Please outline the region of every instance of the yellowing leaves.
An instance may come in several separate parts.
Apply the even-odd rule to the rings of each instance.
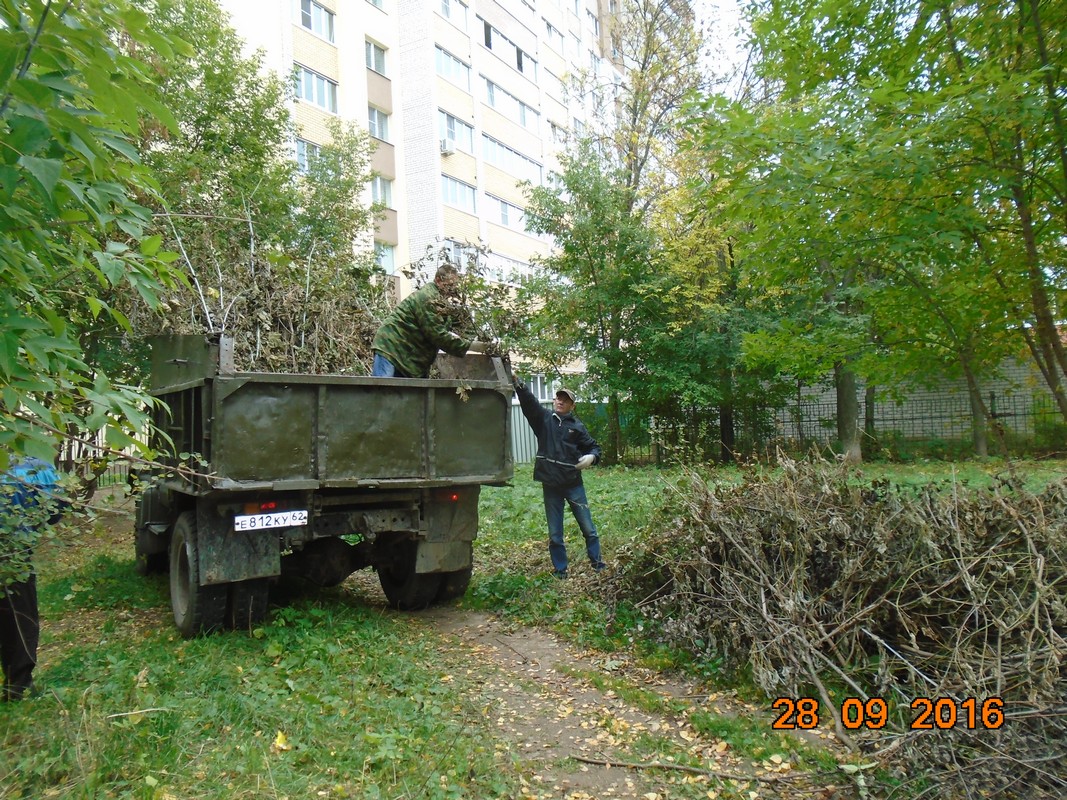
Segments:
[[[287,735],[283,731],[279,730],[271,746],[271,751],[274,753],[280,753],[288,751],[292,749],[292,745],[290,743]]]

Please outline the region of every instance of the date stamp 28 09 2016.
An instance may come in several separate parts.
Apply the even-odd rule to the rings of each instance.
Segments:
[[[993,730],[1001,728],[1005,722],[1004,701],[996,696],[982,700],[967,698],[960,700],[948,697],[917,697],[910,704],[913,714],[908,726],[912,730],[947,730],[958,726],[973,730]],[[849,730],[869,729],[878,731],[889,723],[889,705],[884,698],[875,696],[865,700],[855,697],[847,697],[839,706],[840,720],[843,727]],[[774,730],[815,729],[820,723],[820,704],[817,698],[806,697],[778,697],[771,706],[780,713],[771,725]]]

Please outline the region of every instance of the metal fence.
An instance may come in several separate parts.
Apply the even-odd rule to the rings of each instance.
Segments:
[[[906,402],[876,401],[871,409],[860,406],[861,421],[866,434],[863,446],[867,457],[904,458],[919,456],[944,458],[973,456],[972,419],[968,398],[960,393],[930,393],[909,398]],[[735,409],[735,453],[741,457],[771,455],[778,451],[802,453],[814,447],[831,448],[837,445],[836,403],[817,396],[796,398],[779,409]],[[689,410],[670,420],[647,420],[628,415],[623,411],[625,448],[620,460],[629,464],[663,463],[682,457],[711,461],[721,457],[718,413],[716,409]],[[1009,453],[1067,452],[1067,427],[1049,395],[1042,393],[1005,393],[993,393],[984,398]],[[516,463],[531,463],[536,452],[536,441],[517,405],[512,408],[513,453]],[[592,404],[578,413],[602,446],[606,438],[606,407]],[[1000,447],[1001,437],[990,431],[991,452]]]

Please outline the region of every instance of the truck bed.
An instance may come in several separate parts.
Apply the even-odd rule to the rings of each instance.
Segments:
[[[166,337],[165,346],[153,346],[153,393],[171,409],[166,419],[159,419],[180,452],[198,454],[202,461],[196,470],[208,476],[200,480],[199,491],[246,489],[311,490],[326,488],[404,488],[503,483],[511,479],[510,420],[511,387],[499,359],[474,354],[461,359],[441,356],[440,372],[450,378],[427,380],[233,371],[225,345],[202,337]]]

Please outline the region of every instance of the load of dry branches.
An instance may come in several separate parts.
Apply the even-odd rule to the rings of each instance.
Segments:
[[[771,697],[814,698],[822,721],[835,727],[845,744],[877,755],[899,780],[891,796],[1060,797],[1067,788],[1067,480],[1034,495],[1009,476],[980,491],[953,484],[916,489],[863,481],[857,472],[836,464],[785,461],[772,477],[752,472],[740,486],[714,486],[693,475],[689,491],[680,493],[664,523],[627,556],[627,591],[645,598],[641,604],[668,642],[721,661],[728,670],[746,674]],[[888,707],[885,727],[874,727],[884,708]]]

